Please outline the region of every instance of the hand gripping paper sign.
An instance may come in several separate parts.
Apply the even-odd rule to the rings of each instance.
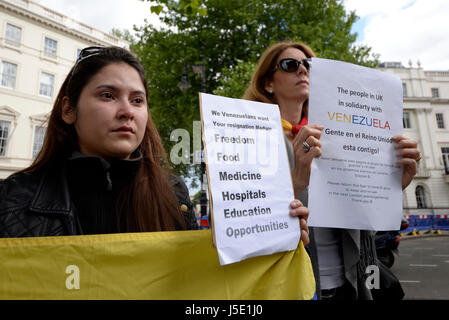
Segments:
[[[309,206],[310,214],[308,222],[310,226],[344,228],[366,230],[395,230],[399,229],[402,212],[401,168],[396,165],[397,159],[392,137],[402,133],[402,85],[400,80],[395,76],[376,70],[338,61],[314,58],[312,62],[310,95],[309,100],[309,122],[322,124],[325,128],[321,137],[322,145],[322,157],[313,161],[309,189]]]
[[[218,253],[220,264],[224,265],[240,261],[250,257],[272,254],[278,252],[293,250],[298,247],[300,236],[298,219],[289,215],[290,203],[294,198],[293,189],[278,106],[270,104],[228,98],[200,93],[200,107],[210,195],[213,233]]]

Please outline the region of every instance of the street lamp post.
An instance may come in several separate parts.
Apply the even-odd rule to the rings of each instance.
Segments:
[[[191,67],[195,74],[200,74],[202,82],[201,86],[201,90],[204,94],[206,91],[206,82],[205,55],[201,55],[202,63],[198,65],[199,64],[192,65],[188,64],[184,65],[183,74],[181,80],[178,84],[179,89],[184,92],[184,91],[188,90],[191,86],[187,79],[187,68]],[[207,216],[207,202],[208,204],[206,189],[205,185],[207,180],[205,174],[206,176],[206,168],[205,163],[203,157],[201,157],[201,180],[200,199],[201,213],[201,217]]]

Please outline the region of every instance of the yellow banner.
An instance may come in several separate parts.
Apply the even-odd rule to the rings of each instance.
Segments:
[[[104,235],[0,239],[0,299],[143,299],[166,300],[277,299],[312,299],[315,291],[315,283],[310,260],[301,242],[297,250],[252,258],[241,262],[220,267],[217,253],[212,244],[210,230],[192,231],[114,234]]]

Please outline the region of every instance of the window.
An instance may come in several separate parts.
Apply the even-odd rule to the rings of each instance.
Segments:
[[[32,159],[36,159],[35,158],[41,149],[43,144],[46,128],[41,126],[35,126],[34,134],[34,138],[32,155]]]
[[[44,96],[51,97],[53,92],[54,79],[54,75],[48,73],[42,72],[41,75],[40,81],[40,85],[39,94]]]
[[[437,125],[438,129],[443,129],[445,128],[444,124],[444,120],[443,115],[442,113],[436,113],[436,117]]]
[[[57,48],[57,41],[54,40],[49,38],[45,37],[44,52],[45,56],[56,58]]]
[[[431,88],[432,98],[439,98],[439,89],[437,88]]]
[[[406,97],[408,96],[407,90],[407,86],[406,83],[402,83],[403,91],[403,96]]]
[[[417,207],[418,209],[423,208],[427,208],[426,200],[425,195],[425,191],[423,186],[417,186],[415,192],[417,204]]]
[[[0,85],[4,87],[10,88],[14,88],[15,87],[15,83],[17,71],[17,65],[15,64],[4,61],[2,61],[0,73]]]
[[[82,49],[77,49],[76,54],[76,59],[78,59],[79,55],[80,54]]]
[[[441,149],[443,160],[444,165],[445,169],[445,174],[449,175],[449,147],[442,147]]]
[[[411,128],[410,113],[408,112],[403,112],[403,128]]]
[[[21,28],[7,23],[6,26],[5,42],[10,45],[16,46],[19,47],[21,42]]]
[[[10,122],[8,121],[0,120],[0,156],[4,156],[6,155],[6,151],[8,140],[10,128]]]

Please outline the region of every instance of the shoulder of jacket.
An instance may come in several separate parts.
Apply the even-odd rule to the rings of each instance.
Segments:
[[[179,185],[177,184],[185,185],[185,184],[182,178],[180,178],[180,177],[173,174],[170,174],[170,180],[173,186],[174,185]]]
[[[182,178],[179,177],[174,175],[170,175],[170,180],[172,185],[174,189],[177,194],[180,192],[185,196],[187,194],[188,196],[189,192],[188,189],[185,183]]]
[[[37,173],[19,173],[11,176],[4,180],[0,184],[0,211],[10,208],[19,207],[23,207],[27,205],[33,198],[38,187],[41,178],[41,174]]]
[[[24,189],[33,189],[37,188],[37,186],[42,176],[39,172],[34,172],[32,173],[18,173],[10,176],[4,180],[0,182],[0,188],[1,192],[13,192],[20,191]]]
[[[189,191],[183,179],[174,175],[170,175],[170,179],[180,206],[180,209],[184,217],[185,223],[186,221],[186,226],[188,230],[198,230],[198,225],[193,209],[193,205],[190,199]]]

